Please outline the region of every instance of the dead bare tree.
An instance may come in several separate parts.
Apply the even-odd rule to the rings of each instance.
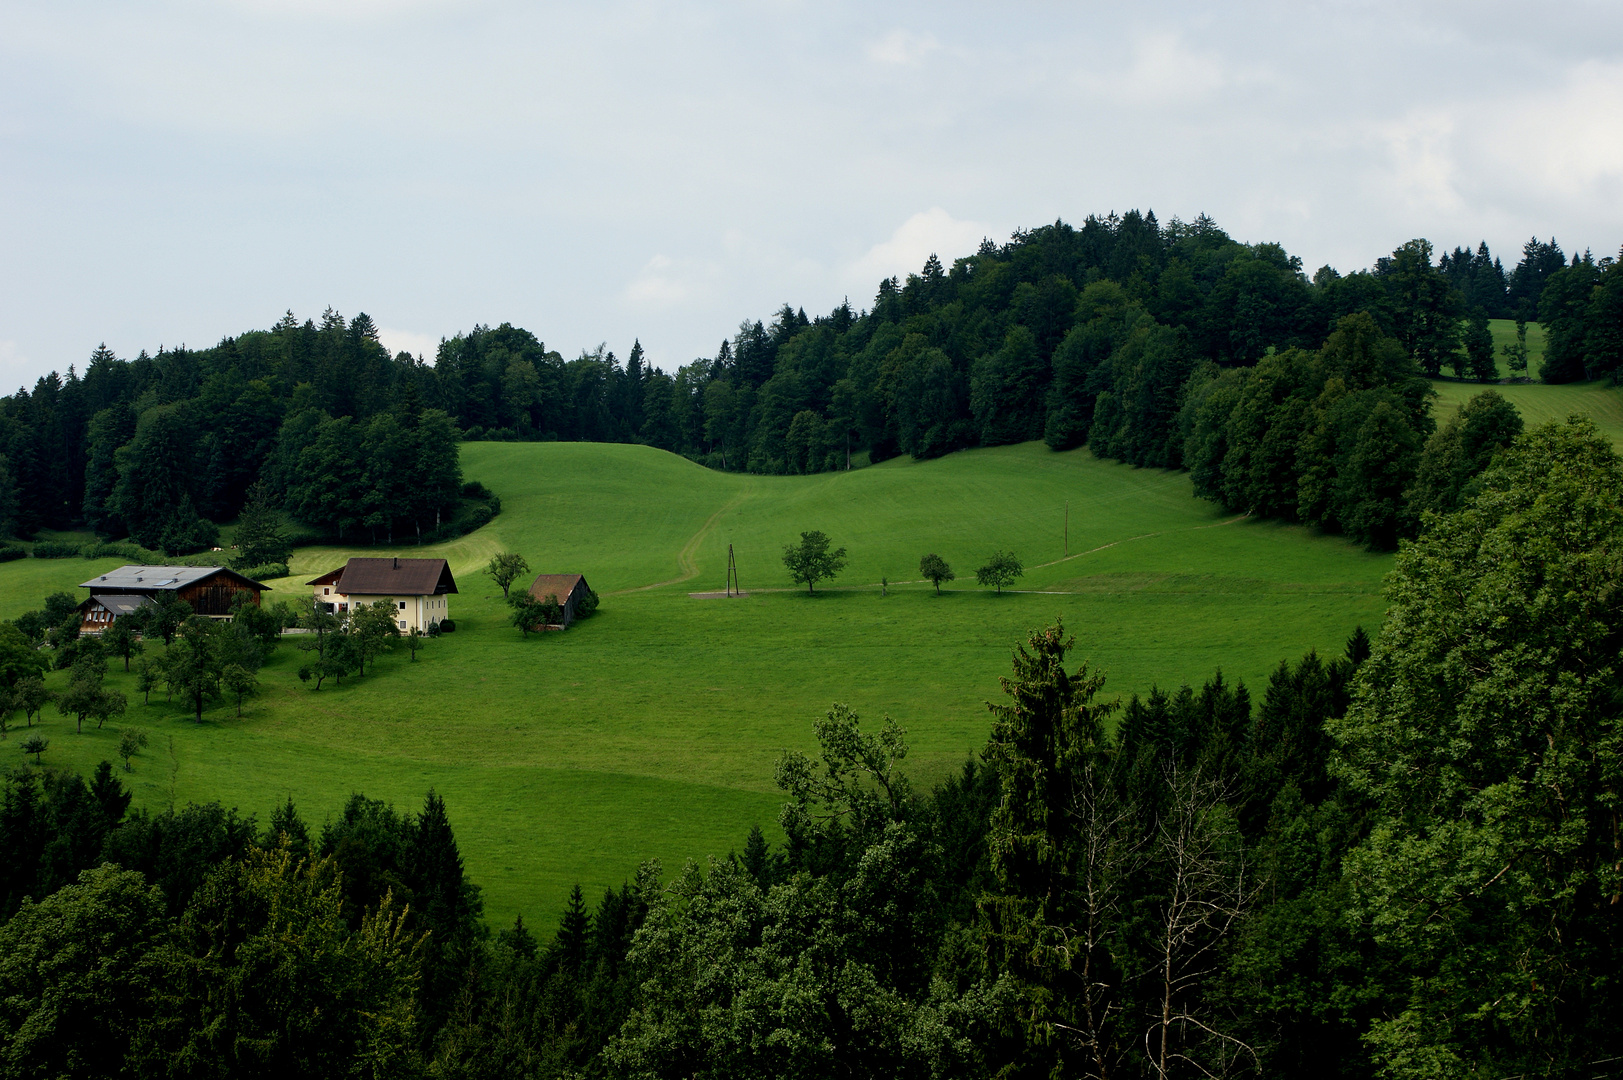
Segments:
[[[1145,1032],[1145,1052],[1157,1079],[1169,1080],[1175,1067],[1184,1066],[1203,1077],[1224,1076],[1242,1055],[1257,1061],[1254,1051],[1240,1039],[1222,1030],[1219,1018],[1202,1006],[1202,989],[1220,967],[1222,946],[1246,915],[1259,892],[1250,874],[1237,824],[1227,804],[1225,787],[1219,779],[1203,775],[1199,767],[1186,769],[1170,763],[1165,773],[1170,799],[1156,830],[1154,856],[1166,878],[1166,894],[1159,914],[1155,970],[1145,973],[1155,979],[1158,1013]]]
[[[1083,770],[1067,811],[1075,841],[1075,926],[1070,928],[1065,945],[1068,960],[1079,984],[1074,1026],[1056,1022],[1085,1058],[1083,1076],[1095,1080],[1107,1080],[1117,1073],[1132,1038],[1118,1020],[1125,1005],[1121,959],[1114,951],[1124,922],[1123,906],[1126,883],[1143,869],[1147,861],[1147,836],[1138,821],[1138,809],[1115,793],[1105,768],[1090,762]]]

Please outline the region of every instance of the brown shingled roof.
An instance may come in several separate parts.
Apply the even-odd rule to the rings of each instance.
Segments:
[[[578,583],[584,579],[582,574],[541,574],[536,577],[529,590],[536,598],[544,601],[550,596],[554,596],[560,604],[566,603]]]
[[[334,582],[335,590],[344,595],[433,595],[459,592],[445,559],[371,558],[350,558]],[[326,583],[334,575],[326,574],[308,583],[312,585]]]

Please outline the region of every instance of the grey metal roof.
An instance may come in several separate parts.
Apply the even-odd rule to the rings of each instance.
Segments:
[[[211,575],[225,568],[218,566],[199,567],[185,566],[159,566],[125,565],[83,583],[81,587],[92,589],[96,592],[126,590],[173,589]]]
[[[93,595],[91,599],[111,612],[116,616],[128,614],[142,606],[155,603],[150,597],[145,595],[134,595],[104,594],[98,593]]]

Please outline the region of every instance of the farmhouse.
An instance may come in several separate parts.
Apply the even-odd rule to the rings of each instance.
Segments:
[[[590,591],[582,574],[541,574],[536,577],[529,590],[537,599],[544,601],[550,597],[555,599],[563,609],[562,628],[566,628],[576,618],[578,606]]]
[[[260,603],[259,593],[269,588],[225,567],[158,566],[126,565],[82,583],[80,587],[90,589],[91,596],[80,605],[81,633],[101,633],[117,616],[128,614],[163,597],[172,596],[187,602],[196,614],[217,619],[230,618],[234,598],[240,593],[246,593],[255,605]]]
[[[386,600],[395,606],[398,629],[426,631],[431,623],[443,622],[449,618],[448,595],[459,592],[445,559],[373,558],[351,558],[345,565],[307,583],[313,587],[315,599],[329,611],[345,618],[358,606]]]

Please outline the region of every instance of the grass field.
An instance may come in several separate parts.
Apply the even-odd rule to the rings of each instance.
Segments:
[[[111,679],[132,701],[122,725],[144,727],[153,741],[128,778],[143,805],[217,798],[260,816],[290,794],[316,825],[356,790],[414,808],[431,785],[445,796],[470,873],[484,888],[491,922],[553,918],[574,881],[595,888],[620,881],[651,855],[672,863],[738,847],[752,822],[773,830],[779,803],[772,766],[784,748],[810,748],[810,722],[837,699],[875,720],[889,712],[910,731],[909,772],[929,784],[983,744],[989,727],[984,701],[995,696],[1013,643],[1061,615],[1085,657],[1108,673],[1110,695],[1204,680],[1219,666],[1257,691],[1277,661],[1312,648],[1337,653],[1354,625],[1379,626],[1381,580],[1392,560],[1302,528],[1234,518],[1191,496],[1188,476],[1100,462],[1085,450],[1056,455],[1037,444],[967,452],[924,464],[901,459],[848,473],[796,478],[713,473],[664,452],[628,445],[471,443],[463,448],[465,473],[502,494],[504,512],[486,528],[444,546],[398,552],[448,557],[463,591],[451,601],[458,632],[429,645],[415,665],[398,651],[365,678],[313,693],[296,680],[299,652],[287,642],[262,672],[263,691],[238,720],[224,703],[209,710],[201,727],[159,694],[146,706],[122,672]],[[506,625],[499,591],[477,570],[498,549],[522,551],[536,571],[582,571],[603,598],[602,612],[565,633],[523,637]],[[26,560],[0,565],[0,619],[36,606],[49,590],[74,587],[117,560]],[[779,558],[783,544],[816,527],[850,550],[849,569],[814,597],[792,588]],[[53,710],[46,718],[47,763],[88,769],[115,750],[114,729],[79,734]],[[997,547],[1014,550],[1029,568],[1017,591],[1000,597],[973,585],[973,568]],[[364,550],[302,548],[268,599],[302,596],[299,583]],[[939,597],[915,579],[920,555],[940,552],[960,575]],[[691,599],[690,592],[722,589],[729,543],[750,596],[740,599]]]

